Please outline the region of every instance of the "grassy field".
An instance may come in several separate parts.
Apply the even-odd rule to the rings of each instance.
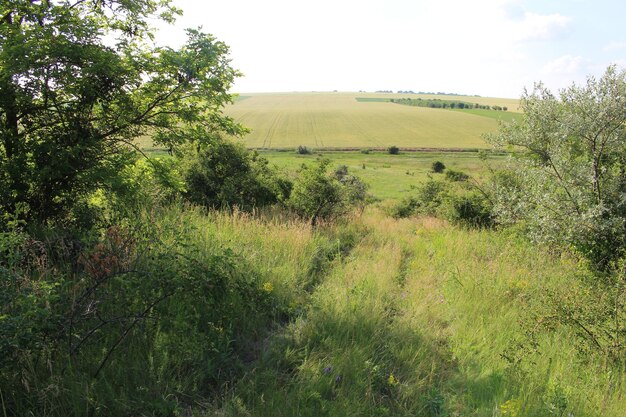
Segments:
[[[279,94],[245,94],[227,109],[227,113],[253,131],[242,140],[246,146],[252,148],[294,148],[300,145],[316,148],[384,148],[394,145],[404,148],[484,148],[489,147],[482,138],[485,133],[496,132],[499,122],[490,113],[450,111],[439,109],[421,108],[376,101],[365,102],[356,100],[361,97],[380,98],[432,98],[446,98],[484,104],[507,106],[511,110],[518,111],[518,99],[495,99],[479,97],[357,93],[283,93]]]
[[[262,340],[246,375],[231,385],[210,415],[233,416],[525,416],[623,416],[623,375],[612,374],[599,357],[590,356],[582,362],[577,352],[575,334],[568,328],[558,328],[551,332],[541,332],[530,342],[525,326],[547,310],[543,294],[552,291],[576,291],[581,285],[577,263],[570,259],[554,257],[504,232],[459,230],[433,218],[395,220],[384,216],[376,209],[368,209],[364,215],[345,226],[328,230],[344,252],[333,260],[318,282],[303,293],[301,283],[302,271],[294,267],[316,235],[301,227],[270,227],[247,217],[222,218],[210,239],[225,242],[247,257],[261,261],[271,273],[262,277],[258,285],[269,279],[268,291],[298,311],[297,317],[285,326],[276,328]],[[290,261],[277,269],[279,259]],[[263,228],[263,240],[257,237]]]
[[[306,155],[299,155],[294,152],[267,151],[261,153],[273,164],[290,173],[294,173],[304,164],[310,164],[320,157],[330,159],[332,168],[343,165],[348,167],[349,172],[359,177],[370,186],[369,192],[375,197],[383,200],[401,198],[415,186],[424,181],[428,175],[441,175],[431,173],[431,166],[434,161],[441,161],[449,168],[462,171],[478,179],[485,173],[487,165],[484,161],[480,160],[476,152],[409,152],[396,155],[380,152],[373,152],[366,154],[359,152],[324,152],[320,154]],[[491,155],[488,160],[489,165],[496,166],[502,164],[508,156],[500,155]]]

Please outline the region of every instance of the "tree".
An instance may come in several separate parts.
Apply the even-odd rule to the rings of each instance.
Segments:
[[[45,220],[66,217],[72,207],[96,188],[104,188],[132,160],[137,150],[133,140],[143,135],[151,135],[156,143],[174,150],[184,142],[209,143],[218,132],[240,135],[244,130],[220,111],[231,99],[228,90],[238,72],[229,66],[227,46],[199,30],[188,30],[188,42],[179,50],[151,45],[152,31],[149,23],[156,18],[171,22],[179,12],[166,0],[35,0],[29,1],[7,0],[0,7],[0,211],[13,212],[19,209],[32,219]]]
[[[345,175],[340,172],[330,176],[327,170],[330,160],[322,159],[313,167],[303,166],[298,177],[294,182],[290,197],[287,204],[295,213],[304,218],[309,219],[314,228],[321,219],[329,221],[347,213],[351,206],[362,203],[365,198],[366,186],[355,177],[348,175],[346,170]]]
[[[517,179],[499,188],[495,210],[500,222],[509,223],[523,221],[534,240],[571,246],[600,269],[610,269],[619,258],[626,254],[626,73],[611,65],[599,80],[589,76],[585,86],[572,85],[555,96],[541,82],[530,92],[525,92],[522,98],[523,118],[521,122],[503,127],[498,135],[490,138],[497,147],[512,146],[523,151],[514,169]]]

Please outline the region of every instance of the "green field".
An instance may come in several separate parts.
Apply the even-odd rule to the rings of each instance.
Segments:
[[[273,164],[293,175],[303,164],[311,164],[321,156],[330,160],[333,168],[343,165],[347,166],[350,173],[356,175],[368,184],[370,193],[375,197],[382,200],[402,198],[430,175],[437,178],[444,175],[431,173],[431,166],[434,161],[442,161],[447,168],[465,172],[475,178],[479,179],[486,173],[486,164],[479,159],[476,152],[413,152],[391,155],[381,152],[374,152],[367,154],[356,152],[324,152],[320,154],[306,155],[299,155],[294,152],[284,152],[271,151],[261,153]],[[503,163],[507,157],[503,155],[491,155],[488,162],[490,166],[496,166]]]
[[[411,98],[449,98],[482,104],[506,106],[510,109],[518,111],[518,100],[477,97],[360,93],[285,93],[281,94],[247,94],[227,108],[227,113],[252,130],[243,140],[248,148],[288,149],[302,145],[316,149],[327,148],[384,148],[394,145],[404,148],[433,148],[442,149],[465,148],[488,148],[482,135],[498,130],[498,120],[491,113],[453,111],[397,105],[389,102],[371,101],[357,101],[357,98],[381,99],[406,97]]]

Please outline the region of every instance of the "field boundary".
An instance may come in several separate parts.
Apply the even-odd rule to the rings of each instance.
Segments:
[[[400,151],[407,152],[425,152],[448,153],[477,153],[481,151],[488,152],[494,154],[507,154],[510,152],[493,150],[488,148],[446,148],[424,147],[399,147]],[[387,152],[389,147],[319,147],[317,148],[308,148],[312,153],[319,152],[358,152],[366,150],[372,152]],[[257,147],[248,147],[247,149],[252,151],[275,152],[295,152],[296,148],[288,147],[277,148]]]

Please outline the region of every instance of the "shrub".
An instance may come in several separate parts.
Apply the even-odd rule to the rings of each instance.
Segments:
[[[392,206],[388,211],[391,216],[396,218],[407,217],[417,214],[422,214],[432,216],[437,215],[442,204],[448,192],[447,185],[443,182],[429,179],[417,187],[415,195],[405,197],[400,201]]]
[[[469,179],[469,175],[461,171],[451,170],[453,169],[447,169],[445,175],[447,180],[454,182],[463,182],[468,180]]]
[[[312,152],[308,147],[300,145],[296,150],[296,153],[302,155],[307,155],[312,154]]]
[[[444,164],[440,161],[436,161],[432,163],[431,167],[431,171],[435,173],[442,173],[445,169],[446,168]]]
[[[420,206],[420,203],[415,196],[407,196],[393,205],[388,209],[388,214],[395,218],[404,218],[412,216],[416,214]]]
[[[422,214],[433,216],[437,214],[439,208],[448,192],[448,186],[443,182],[429,179],[419,187],[418,186],[416,198],[420,205],[419,212]]]
[[[453,223],[461,226],[477,228],[488,228],[493,227],[495,223],[492,213],[492,205],[483,195],[475,192],[464,194],[453,194],[449,195],[446,203],[446,218]]]
[[[371,150],[369,149],[361,149],[361,151],[359,151],[363,154],[370,154]]]
[[[346,166],[341,166],[331,176],[326,172],[330,161],[322,158],[316,166],[311,167],[303,166],[298,177],[294,182],[292,191],[287,204],[295,213],[304,218],[310,219],[311,225],[315,227],[320,220],[331,221],[347,213],[352,206],[365,204],[367,186],[357,177],[348,174]]]
[[[390,146],[387,150],[389,154],[394,155],[396,155],[400,153],[400,148],[394,145],[395,146]]]
[[[236,206],[244,210],[265,206],[286,199],[289,194],[291,186],[290,182],[280,177],[270,168],[266,159],[261,157],[256,153],[249,152],[243,146],[227,140],[217,140],[201,150],[194,150],[185,162],[184,176],[186,189],[185,196],[191,202],[213,208],[228,207]]]

